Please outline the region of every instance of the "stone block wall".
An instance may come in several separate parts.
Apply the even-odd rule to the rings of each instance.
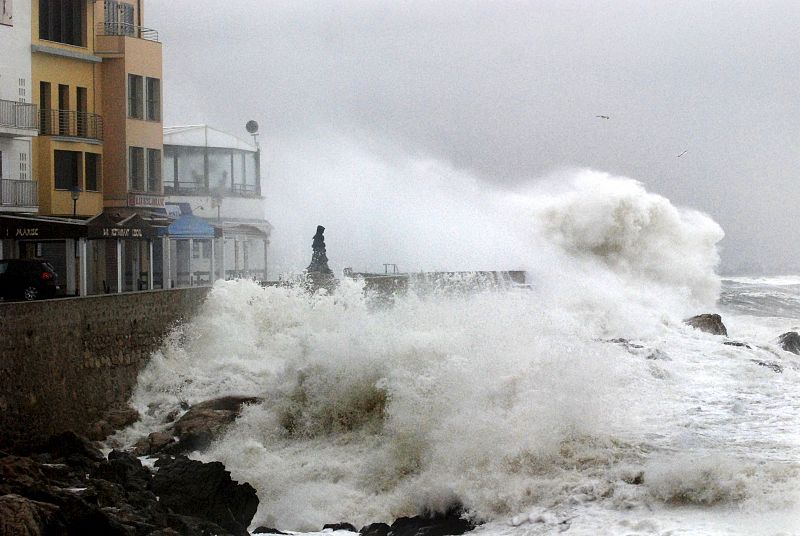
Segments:
[[[196,312],[208,295],[209,287],[190,288],[30,302],[0,303],[0,446],[66,430],[84,433],[110,409],[124,407],[136,383],[139,372],[170,329]]]

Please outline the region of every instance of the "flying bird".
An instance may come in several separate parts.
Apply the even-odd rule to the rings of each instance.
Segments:
[[[687,150],[685,150],[682,152],[678,155],[677,154],[677,158],[680,158],[681,157],[689,151]]]
[[[610,116],[606,115],[598,115],[595,117],[605,119],[610,119]]]

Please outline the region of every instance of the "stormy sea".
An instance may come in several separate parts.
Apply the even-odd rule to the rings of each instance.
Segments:
[[[472,281],[468,274],[421,285],[425,277],[412,278],[408,290],[389,297],[366,290],[362,280],[341,278],[336,290],[312,290],[301,284],[264,287],[250,281],[219,281],[197,317],[176,329],[141,374],[131,403],[144,418],[112,439],[128,447],[153,431],[166,430],[190,405],[229,395],[254,397],[232,424],[190,458],[221,461],[236,480],[252,484],[260,501],[252,524],[299,532],[319,531],[325,523],[350,522],[356,527],[456,506],[478,525],[475,534],[497,536],[553,534],[596,535],[796,535],[800,530],[800,358],[784,348],[778,337],[799,329],[800,277],[719,277],[717,248],[724,232],[706,215],[678,207],[634,181],[586,172],[561,189],[506,200],[505,213],[517,265],[496,268],[526,270],[526,283]],[[693,329],[684,320],[700,313],[719,313],[728,336]]]

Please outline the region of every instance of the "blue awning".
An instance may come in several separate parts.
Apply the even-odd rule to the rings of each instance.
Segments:
[[[185,214],[177,219],[159,234],[177,238],[215,238],[215,228],[202,219],[190,214]]]

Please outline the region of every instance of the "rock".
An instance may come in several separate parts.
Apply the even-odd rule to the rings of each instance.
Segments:
[[[725,345],[737,347],[743,347],[748,349],[752,349],[750,345],[749,344],[737,341],[724,341],[723,344]]]
[[[685,320],[685,323],[694,328],[709,333],[716,335],[723,335],[727,337],[727,330],[719,314],[701,314]]]
[[[203,402],[192,406],[174,425],[173,430],[178,439],[178,444],[165,450],[174,453],[179,453],[202,449],[206,447],[223,432],[225,428],[237,418],[244,404],[259,403],[262,399],[254,397],[229,396]]]
[[[327,529],[334,531],[341,530],[353,532],[358,532],[352,524],[344,522],[332,524],[325,524],[323,527],[323,531]]]
[[[170,445],[176,442],[175,438],[171,434],[163,432],[152,432],[152,433],[136,442],[133,449],[133,454],[137,456],[145,456],[155,454],[163,450]]]
[[[264,526],[258,526],[253,532],[253,534],[272,534],[285,535],[288,534],[277,529]]]
[[[659,349],[653,349],[646,357],[647,360],[657,360],[670,361],[672,360],[668,354]]]
[[[159,503],[172,510],[177,514],[198,517],[212,522],[238,536],[248,536],[247,528],[256,512],[259,500],[253,487],[246,483],[240,484],[232,480],[228,472],[220,462],[203,463],[180,456],[173,459],[162,459],[156,462],[157,471],[152,481],[152,490],[159,498]]]
[[[125,490],[132,491],[144,491],[148,489],[150,479],[152,475],[149,470],[142,465],[139,459],[128,453],[114,450],[109,455],[109,463],[100,465],[90,474],[94,478],[98,478],[121,485]]]
[[[105,461],[105,458],[95,444],[84,437],[78,435],[71,431],[67,431],[50,437],[40,449],[39,452],[48,452],[55,459],[71,459],[82,458],[94,462]]]
[[[770,369],[776,373],[782,373],[783,369],[781,365],[777,363],[773,362],[769,362],[758,360],[753,359],[752,362],[756,364]]]
[[[110,410],[104,414],[103,418],[90,426],[87,437],[92,440],[100,441],[104,440],[118,430],[125,428],[137,422],[140,418],[139,412],[133,408],[127,407],[128,408]]]
[[[428,516],[400,517],[390,526],[389,536],[434,536],[459,535],[474,529],[475,525],[471,522],[461,517],[462,511],[460,508],[452,508],[445,513]]]
[[[17,495],[10,494],[0,497],[0,536],[37,536],[54,533],[54,522],[58,508],[54,505],[28,499]]]
[[[793,331],[782,334],[778,339],[778,343],[784,350],[795,354],[800,355],[800,335],[797,331]]]
[[[372,524],[362,527],[360,531],[361,536],[387,536],[392,528],[388,524],[384,523],[372,523]]]

